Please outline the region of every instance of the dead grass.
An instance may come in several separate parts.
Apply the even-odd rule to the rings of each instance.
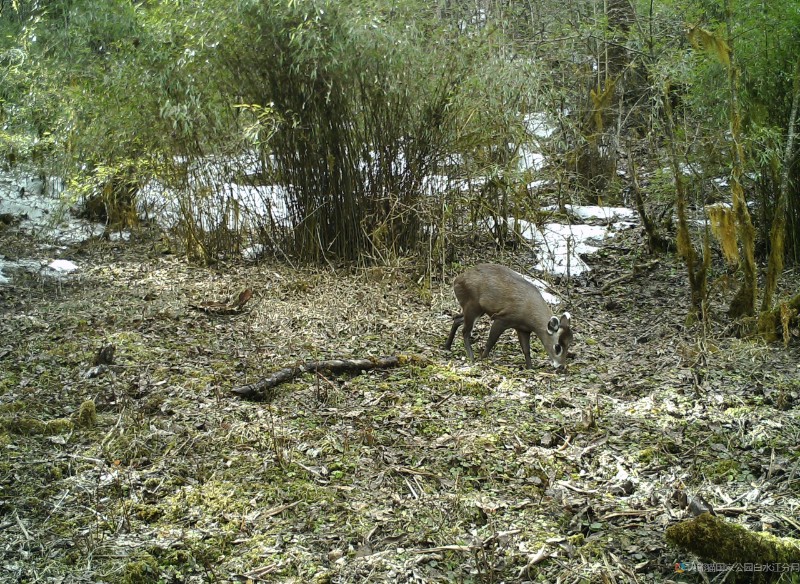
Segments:
[[[540,349],[534,371],[526,371],[514,335],[504,336],[489,361],[465,367],[463,346],[457,341],[452,354],[440,350],[456,306],[448,283],[420,284],[412,266],[370,270],[290,269],[280,265],[220,265],[207,270],[158,253],[148,241],[122,246],[100,243],[69,250],[67,256],[83,266],[79,275],[60,284],[32,277],[0,292],[0,428],[0,557],[3,581],[226,582],[243,578],[279,582],[440,582],[565,581],[666,582],[673,577],[675,562],[692,560],[664,543],[664,528],[684,516],[679,495],[700,496],[735,521],[797,537],[800,484],[798,351],[796,341],[788,350],[729,338],[722,320],[707,331],[685,327],[686,275],[666,257],[648,273],[600,292],[602,285],[633,269],[640,246],[634,239],[610,256],[595,258],[596,278],[566,290],[575,322],[575,356],[568,376],[551,374]],[[272,404],[244,402],[228,395],[231,388],[298,361],[401,353],[425,353],[432,363],[340,379],[308,376],[283,386]],[[188,307],[204,300],[226,300],[249,286],[256,294],[240,315],[212,316]],[[103,376],[87,377],[97,348],[114,343],[115,362]],[[96,423],[77,422],[87,399],[96,404]],[[487,333],[485,321],[477,333],[481,345]]]

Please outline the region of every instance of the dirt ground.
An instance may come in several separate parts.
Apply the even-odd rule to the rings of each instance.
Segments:
[[[687,288],[685,271],[673,256],[649,257],[637,230],[631,230],[588,259],[594,270],[588,278],[554,285],[572,314],[575,339],[568,374],[554,373],[537,341],[533,370],[526,370],[515,335],[507,331],[489,358],[469,367],[460,338],[449,353],[441,349],[457,307],[451,287],[453,275],[479,258],[520,268],[532,259],[525,253],[501,254],[487,247],[430,278],[411,263],[372,269],[294,268],[276,263],[193,266],[146,239],[127,243],[91,242],[64,249],[40,248],[42,257],[71,259],[81,269],[63,280],[21,273],[0,290],[0,577],[3,582],[588,582],[703,582],[721,575],[699,573],[696,557],[665,542],[665,528],[693,515],[686,503],[704,501],[726,520],[777,535],[800,538],[800,351],[797,336],[787,347],[738,338],[723,311],[737,284],[722,274],[712,282],[712,317],[707,326],[686,323]],[[417,354],[427,360],[358,375],[305,375],[280,386],[269,402],[232,397],[231,389],[301,361]],[[0,233],[0,248],[7,258],[28,257],[36,243],[8,230]],[[230,315],[196,309],[203,301],[227,302],[249,288],[254,298]],[[488,318],[475,331],[476,349],[486,341]],[[800,276],[790,271],[783,281],[796,292]]]

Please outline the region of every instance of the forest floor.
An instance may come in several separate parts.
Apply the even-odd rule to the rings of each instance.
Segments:
[[[411,264],[369,269],[295,268],[273,263],[194,266],[146,241],[83,243],[57,253],[82,268],[62,280],[22,273],[0,291],[0,582],[525,582],[700,582],[720,574],[700,574],[694,558],[664,541],[665,528],[692,515],[685,503],[703,501],[728,520],[778,535],[800,537],[800,344],[796,336],[787,347],[738,338],[723,311],[736,283],[722,275],[712,282],[712,316],[707,326],[686,323],[688,293],[685,270],[674,256],[648,257],[638,230],[629,230],[589,258],[591,276],[557,286],[573,316],[574,345],[568,374],[553,373],[537,341],[533,370],[525,370],[515,335],[506,332],[489,358],[468,366],[460,337],[450,353],[441,349],[457,307],[451,288],[453,275],[479,258],[516,267],[533,263],[523,254],[501,254],[487,246],[430,279]],[[233,397],[231,389],[305,360],[417,354],[427,360],[350,376],[305,375],[279,387],[268,403]],[[0,233],[0,247],[7,258],[30,257],[36,243],[7,229]],[[231,315],[193,309],[206,301],[226,301],[251,288],[253,299]],[[475,328],[476,349],[486,341],[488,318]],[[787,288],[797,291],[800,275],[786,273]]]

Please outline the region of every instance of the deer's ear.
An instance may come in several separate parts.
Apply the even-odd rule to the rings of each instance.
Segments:
[[[552,316],[548,323],[547,329],[550,334],[554,334],[558,331],[559,325],[559,318],[555,316]]]
[[[560,319],[560,324],[559,322],[560,327],[564,328],[568,328],[570,327],[571,319],[571,314],[568,312],[564,312]]]

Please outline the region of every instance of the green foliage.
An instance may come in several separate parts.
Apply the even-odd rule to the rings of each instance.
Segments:
[[[52,167],[71,178],[73,196],[88,199],[99,193],[108,211],[121,200],[133,207],[132,194],[154,176],[180,200],[184,248],[207,262],[237,243],[225,230],[246,228],[259,232],[270,246],[288,246],[304,259],[379,257],[383,259],[415,250],[439,203],[423,195],[426,177],[437,173],[448,156],[463,150],[481,171],[486,169],[477,153],[507,146],[520,108],[524,110],[525,79],[506,58],[495,59],[498,34],[478,21],[468,36],[455,23],[438,19],[429,4],[417,1],[298,2],[132,2],[124,0],[62,0],[3,22],[10,32],[6,54],[19,50],[24,58],[6,74],[16,80],[6,88],[3,102],[16,109],[18,125],[0,137],[0,150],[28,159],[34,143],[40,145]],[[223,186],[233,180],[254,187],[277,183],[285,188],[288,224],[279,224],[274,217],[253,221],[205,213],[209,201],[225,197]],[[250,175],[241,161],[255,152],[259,171]],[[267,197],[260,204],[269,207],[277,202]]]
[[[317,261],[330,256],[352,260],[369,256],[383,259],[415,251],[423,234],[423,218],[439,206],[424,195],[426,177],[437,173],[449,155],[471,144],[506,144],[509,134],[496,131],[498,124],[477,125],[486,117],[502,118],[519,100],[493,110],[485,96],[498,89],[495,100],[500,103],[506,87],[477,85],[486,55],[473,40],[452,36],[430,24],[427,4],[409,2],[389,7],[360,2],[346,4],[321,0],[316,2],[252,5],[229,21],[237,36],[227,32],[219,52],[232,84],[230,92],[244,102],[263,161],[273,156],[274,165],[265,171],[286,188],[292,247],[305,259]]]
[[[563,132],[549,147],[569,163],[586,145],[585,121],[591,112],[589,90],[615,83],[626,101],[634,81],[649,83],[647,90],[633,94],[636,116],[620,110],[616,96],[609,102],[604,128],[646,118],[649,135],[664,136],[657,113],[666,94],[677,99],[675,132],[689,160],[699,160],[707,176],[717,176],[728,168],[728,83],[724,63],[708,57],[708,46],[727,56],[724,4],[694,0],[638,4],[638,23],[622,30],[597,2],[577,5],[546,1],[533,6],[496,4],[477,11],[465,5],[434,6],[419,0],[359,0],[348,3],[320,0],[302,2],[206,1],[57,0],[6,4],[0,19],[0,153],[9,165],[28,159],[47,171],[71,178],[75,198],[101,196],[107,209],[120,200],[134,208],[136,192],[154,177],[178,201],[184,250],[207,262],[237,248],[245,231],[257,235],[271,250],[316,261],[328,258],[387,260],[397,255],[446,248],[427,227],[450,228],[459,220],[452,209],[467,207],[474,218],[492,216],[499,226],[508,215],[528,215],[532,202],[524,186],[535,177],[518,172],[516,146],[526,139],[519,113],[573,111],[560,120]],[[760,171],[759,200],[771,208],[789,104],[792,62],[796,58],[800,17],[791,2],[762,3],[746,0],[731,4],[733,53],[742,73],[742,136],[751,170]],[[272,195],[260,190],[256,207],[286,207],[289,216],[255,217],[236,207],[229,184],[256,189],[278,184]],[[426,193],[428,177],[439,174],[457,178],[482,177],[484,186],[470,193]],[[633,49],[622,81],[608,77],[606,36]],[[692,23],[694,50],[683,23]],[[285,201],[275,201],[274,193],[285,193]]]
[[[735,66],[740,73],[740,81],[736,90],[740,116],[736,121],[740,129],[737,139],[742,143],[747,172],[757,180],[744,186],[754,189],[747,195],[763,209],[761,217],[768,219],[758,226],[761,240],[767,240],[772,211],[777,197],[779,172],[791,105],[793,69],[800,44],[800,16],[793,2],[773,2],[767,4],[750,0],[722,3],[712,3],[695,0],[677,0],[667,5],[670,10],[685,11],[693,26],[688,37],[694,48],[688,52],[682,47],[667,48],[654,71],[680,89],[687,131],[685,139],[695,141],[691,146],[706,169],[717,175],[728,172],[731,158],[730,128],[732,123],[729,106],[731,89],[727,68],[728,49],[735,55]],[[796,253],[800,234],[796,229],[790,237]],[[797,203],[790,213],[798,213]]]
[[[270,140],[258,142],[264,155],[273,154],[276,175],[287,190],[295,250],[307,259],[318,260],[329,255],[354,260],[369,252],[399,253],[411,247],[420,230],[415,206],[423,178],[441,155],[451,93],[457,78],[457,69],[449,66],[449,60],[433,59],[411,43],[420,33],[380,10],[368,13],[364,4],[347,5],[324,1],[317,2],[256,5],[231,24],[241,36],[236,43],[221,46],[225,68],[239,73],[235,90],[251,108],[272,114],[255,119],[259,127],[269,127]]]

